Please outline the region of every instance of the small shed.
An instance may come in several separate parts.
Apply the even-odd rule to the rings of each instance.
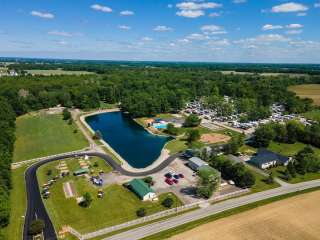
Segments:
[[[193,157],[189,159],[188,165],[192,170],[197,171],[198,171],[199,168],[203,166],[208,166],[208,163],[207,163],[198,157]]]
[[[154,190],[149,187],[147,183],[140,179],[133,179],[128,183],[129,189],[135,193],[140,199],[144,201],[151,200],[155,199],[157,196],[154,191]]]
[[[89,169],[85,168],[77,170],[73,173],[74,176],[78,176],[89,173]]]

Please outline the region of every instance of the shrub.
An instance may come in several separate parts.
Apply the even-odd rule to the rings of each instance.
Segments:
[[[37,220],[33,220],[30,225],[29,230],[29,234],[34,235],[38,234],[42,232],[45,226],[45,224],[43,220],[41,219],[35,219]]]
[[[168,197],[164,199],[162,203],[163,206],[167,208],[171,208],[174,202],[172,198]]]
[[[146,209],[144,208],[139,208],[136,213],[137,216],[140,217],[144,217],[146,214]]]

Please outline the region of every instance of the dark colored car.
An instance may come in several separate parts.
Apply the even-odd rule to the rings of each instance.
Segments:
[[[180,178],[184,178],[184,175],[180,173],[179,176]]]
[[[173,176],[175,179],[179,179],[180,178],[179,175],[177,175],[177,174]]]
[[[166,173],[165,176],[167,178],[172,178],[172,175],[170,173]]]
[[[180,182],[176,179],[171,180],[176,184],[178,184]]]
[[[173,180],[172,180],[168,178],[166,178],[165,181],[167,184],[172,185],[173,185]]]

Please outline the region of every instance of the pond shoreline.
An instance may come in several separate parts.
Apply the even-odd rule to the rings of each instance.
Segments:
[[[170,155],[169,154],[169,150],[164,147],[172,140],[171,140],[166,143],[163,147],[158,158],[154,161],[148,166],[143,168],[136,168],[132,166],[111,147],[105,140],[101,139],[98,141],[100,142],[121,161],[121,165],[125,170],[140,173],[138,172],[143,172],[154,169],[167,159]],[[114,109],[98,110],[96,111],[81,115],[80,120],[87,129],[93,134],[95,133],[95,132],[87,122],[86,119],[87,117],[105,113],[120,112],[121,112],[120,109],[116,108]],[[149,131],[144,127],[139,124],[133,119],[133,121],[140,126],[146,131],[150,134],[155,135],[159,135]],[[164,135],[160,135],[158,136],[162,136]]]

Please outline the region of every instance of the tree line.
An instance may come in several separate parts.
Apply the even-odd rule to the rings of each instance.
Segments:
[[[11,177],[11,166],[13,150],[15,138],[15,114],[12,108],[4,98],[0,97],[0,159],[0,229],[8,225],[10,217],[10,189],[12,188]]]

